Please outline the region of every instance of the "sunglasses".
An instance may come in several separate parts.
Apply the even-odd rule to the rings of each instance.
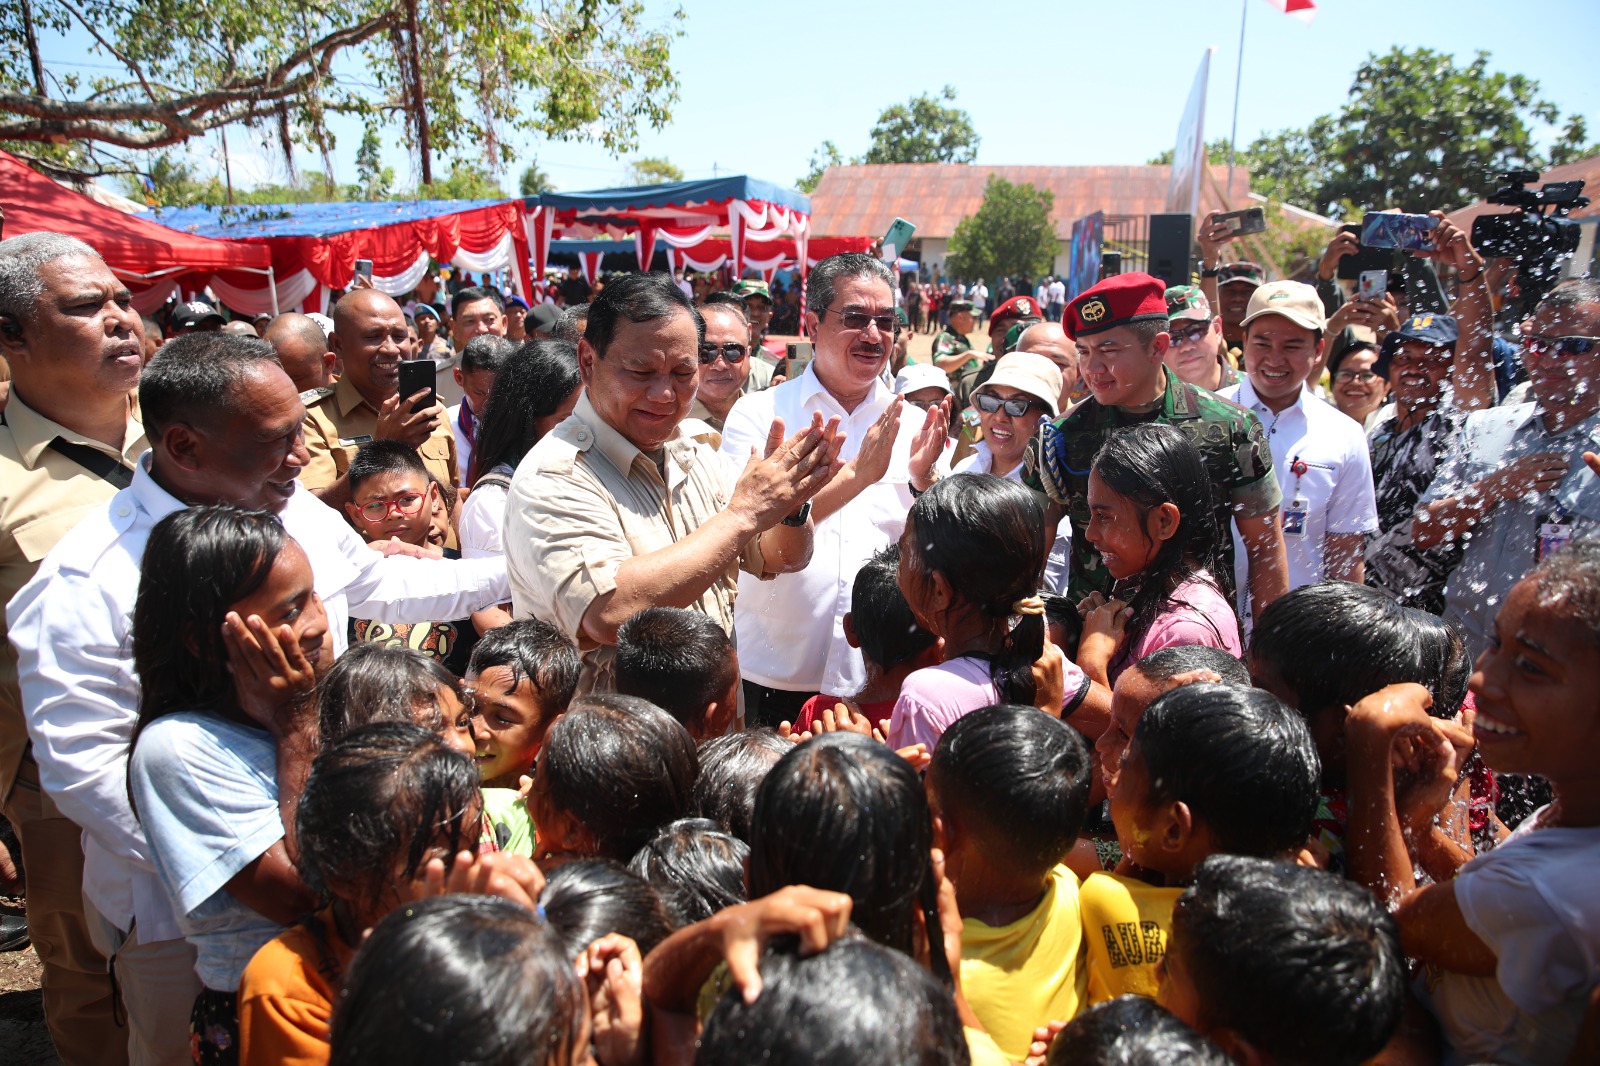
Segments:
[[[1600,337],[1584,336],[1572,336],[1552,337],[1537,335],[1525,335],[1522,339],[1523,347],[1531,352],[1542,354],[1554,353],[1564,357],[1575,357],[1589,355],[1600,349]]]
[[[700,345],[698,355],[700,365],[711,365],[715,363],[719,355],[730,365],[735,365],[744,360],[749,352],[749,346],[730,342],[720,345],[705,343]]]
[[[406,493],[391,501],[377,500],[360,506],[359,513],[365,521],[376,524],[383,521],[392,511],[403,517],[413,516],[420,512],[427,494]]]
[[[977,393],[973,398],[973,403],[979,411],[992,414],[1003,409],[1008,416],[1020,418],[1026,415],[1032,410],[1044,410],[1043,406],[1038,400],[1022,398],[1003,399],[996,395],[988,393]]]
[[[853,331],[865,330],[869,324],[875,325],[881,334],[892,334],[898,330],[898,319],[893,313],[876,316],[857,311],[836,311],[826,309],[818,313],[819,320],[830,312],[837,316],[843,329]]]
[[[1183,329],[1169,328],[1170,343],[1174,348],[1200,342],[1211,332],[1211,325],[1209,319],[1208,321]]]

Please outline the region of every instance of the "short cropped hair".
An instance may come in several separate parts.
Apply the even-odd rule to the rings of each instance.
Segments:
[[[1405,967],[1395,920],[1366,889],[1342,877],[1315,868],[1229,855],[1212,855],[1197,867],[1194,882],[1175,903],[1169,954],[1176,954],[1200,997],[1200,1026],[1209,1032],[1224,1028],[1239,1034],[1270,1060],[1307,1066],[1353,1066],[1378,1054],[1399,1027],[1405,991]]]
[[[482,370],[497,374],[519,347],[516,343],[504,337],[493,334],[481,334],[470,339],[463,347],[460,367],[463,372]]]
[[[1147,996],[1126,994],[1080,1013],[1050,1042],[1047,1066],[1074,1066],[1085,1063],[1130,1066],[1231,1066],[1232,1061],[1215,1043],[1195,1031]]]
[[[734,676],[733,642],[718,623],[702,613],[680,608],[652,607],[635,614],[618,628],[616,648],[616,691],[646,700],[665,710],[686,727],[702,718],[711,702],[725,700]]]
[[[851,626],[865,659],[886,671],[907,662],[934,644],[938,638],[920,626],[898,585],[897,577],[899,558],[899,544],[891,544],[879,550],[857,570],[852,588]]]
[[[951,725],[939,739],[928,773],[941,809],[974,831],[977,850],[996,866],[1022,875],[1043,877],[1068,854],[1083,825],[1091,781],[1091,758],[1082,736],[1064,721],[1031,707],[996,705],[967,714]]]
[[[452,317],[458,315],[463,307],[467,304],[483,300],[490,300],[502,314],[505,309],[505,300],[501,293],[491,287],[477,286],[469,286],[459,290],[452,299],[451,308]]]
[[[1152,682],[1161,683],[1169,682],[1178,675],[1199,670],[1208,670],[1222,677],[1222,683],[1244,688],[1252,687],[1252,682],[1248,670],[1241,660],[1224,650],[1206,645],[1182,645],[1159,649],[1138,661],[1135,666],[1139,673]]]
[[[653,272],[625,274],[608,283],[599,296],[588,306],[588,317],[584,337],[599,358],[603,358],[610,346],[620,322],[624,319],[636,324],[684,313],[689,314],[695,326],[698,340],[703,341],[705,329],[703,317],[667,274]]]
[[[160,347],[141,373],[139,383],[139,397],[144,424],[152,440],[170,425],[180,422],[196,425],[213,425],[222,417],[241,413],[239,387],[247,376],[265,366],[282,369],[274,347],[260,338],[217,332],[183,334]]]
[[[0,240],[0,314],[9,314],[21,325],[28,325],[33,319],[38,302],[44,291],[44,284],[39,274],[40,268],[58,259],[73,256],[87,256],[98,260],[102,258],[96,250],[78,238],[50,231],[36,231]]]
[[[350,492],[353,496],[369,478],[385,474],[410,473],[418,475],[425,482],[429,481],[429,473],[415,448],[400,441],[380,439],[361,444],[348,470],[348,480]]]
[[[880,281],[893,290],[894,278],[887,265],[874,256],[864,253],[841,253],[824,259],[810,270],[806,285],[807,307],[820,315],[831,308],[839,281],[848,278],[867,278]]]
[[[699,750],[700,772],[691,795],[689,814],[713,821],[747,844],[751,839],[753,814],[758,791],[767,774],[795,746],[770,727],[740,730],[708,741]]]
[[[467,668],[469,674],[477,675],[488,669],[503,666],[510,670],[513,688],[528,680],[542,703],[564,710],[572,701],[581,673],[581,662],[574,643],[553,624],[537,619],[520,619],[488,631],[474,644]]]

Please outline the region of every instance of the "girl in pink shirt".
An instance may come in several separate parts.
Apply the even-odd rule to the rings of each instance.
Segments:
[[[1094,460],[1088,483],[1089,522],[1086,532],[1115,581],[1110,601],[1096,592],[1079,605],[1086,618],[1077,661],[1087,675],[1104,684],[1113,684],[1124,669],[1157,649],[1185,645],[1207,645],[1241,656],[1241,635],[1236,613],[1214,576],[1221,535],[1213,519],[1210,480],[1199,453],[1183,429],[1171,425],[1151,423],[1124,428],[1108,438]]]

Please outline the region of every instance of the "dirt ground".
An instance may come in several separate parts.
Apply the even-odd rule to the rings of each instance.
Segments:
[[[59,1062],[44,1023],[40,988],[41,965],[31,944],[26,950],[0,953],[0,1066],[58,1066]],[[0,899],[0,913],[21,914],[21,908],[8,899]]]

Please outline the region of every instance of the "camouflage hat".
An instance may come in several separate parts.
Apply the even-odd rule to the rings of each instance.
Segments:
[[[902,307],[897,306],[894,311],[895,316],[898,324],[902,329],[909,327],[910,321],[906,310]]]
[[[1020,321],[1014,324],[1007,330],[1002,343],[1002,354],[1010,353],[1016,350],[1021,334],[1039,322],[1030,320],[1031,321]]]
[[[1219,286],[1237,283],[1242,283],[1259,286],[1265,283],[1266,277],[1264,269],[1259,265],[1252,262],[1242,260],[1223,265],[1218,269],[1217,282]]]
[[[732,286],[731,293],[743,299],[758,297],[765,300],[770,304],[772,299],[769,287],[765,281],[758,279],[741,279]]]
[[[948,313],[967,312],[972,312],[975,310],[973,301],[966,299],[959,299],[949,302],[948,309]]]
[[[1209,303],[1203,292],[1198,286],[1190,285],[1168,287],[1165,293],[1169,320],[1189,320],[1209,322],[1213,316]]]

